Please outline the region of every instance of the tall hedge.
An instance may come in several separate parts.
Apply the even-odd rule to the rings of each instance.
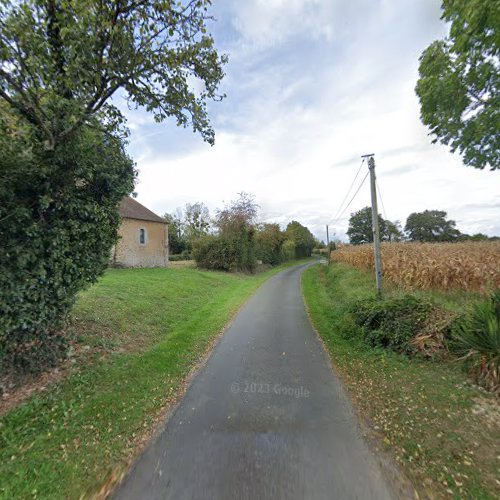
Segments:
[[[204,236],[195,241],[193,245],[193,256],[198,266],[205,269],[227,271],[232,272],[237,271],[254,272],[256,264],[254,234],[253,229],[242,230],[237,233],[214,235]]]
[[[49,151],[30,129],[22,129],[2,115],[0,119],[0,176],[0,374],[34,372],[54,364],[65,352],[69,343],[64,330],[64,322],[78,292],[97,279],[107,266],[111,247],[116,242],[119,219],[117,208],[119,201],[133,190],[135,175],[134,164],[124,151],[120,140],[88,128],[82,129],[56,150]]]
[[[282,247],[285,237],[284,233],[280,229],[279,224],[262,224],[256,234],[255,241],[256,239],[256,257],[265,264],[276,265],[280,264],[283,260],[283,254]]]

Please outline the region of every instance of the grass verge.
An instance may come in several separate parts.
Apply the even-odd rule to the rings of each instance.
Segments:
[[[315,266],[304,272],[302,284],[304,295],[313,323],[324,341],[333,363],[364,420],[381,447],[392,455],[406,473],[420,496],[428,498],[498,498],[500,494],[498,470],[500,463],[500,442],[498,402],[493,396],[470,384],[458,363],[411,358],[387,350],[370,348],[357,334],[356,327],[346,312],[355,300],[372,296],[375,292],[371,274],[355,269],[344,264],[335,264],[329,267]],[[439,302],[453,307],[453,295],[440,294]],[[460,294],[460,303],[465,300]]]
[[[109,270],[99,283],[82,294],[76,307],[73,327],[78,335],[80,344],[100,348],[94,357],[64,380],[31,398],[2,417],[0,423],[0,498],[78,498],[95,495],[110,478],[117,477],[168,407],[182,390],[186,377],[240,306],[267,279],[284,268],[300,263],[295,262],[252,276],[199,271],[194,269]]]

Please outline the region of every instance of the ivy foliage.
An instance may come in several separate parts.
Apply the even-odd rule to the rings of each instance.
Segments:
[[[96,130],[82,129],[55,151],[48,152],[28,133],[13,130],[6,122],[4,114],[0,121],[0,173],[0,238],[2,245],[0,256],[0,373],[34,372],[54,363],[63,355],[68,344],[63,327],[65,318],[74,302],[77,292],[97,279],[107,266],[111,246],[116,242],[119,219],[117,208],[119,201],[133,189],[135,174],[133,161],[124,153],[120,140],[107,136]]]
[[[366,342],[371,345],[388,348],[398,352],[413,353],[415,350],[410,341],[422,328],[432,307],[431,303],[410,295],[399,298],[395,298],[382,301],[375,298],[371,298],[358,301],[353,305],[350,311],[355,323],[362,328],[363,336]]]

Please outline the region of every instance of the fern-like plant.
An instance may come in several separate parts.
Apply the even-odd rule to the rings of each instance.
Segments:
[[[453,337],[453,346],[455,351],[465,358],[469,370],[479,384],[496,393],[500,393],[500,290],[497,290],[488,301],[476,305],[472,313],[456,325]]]

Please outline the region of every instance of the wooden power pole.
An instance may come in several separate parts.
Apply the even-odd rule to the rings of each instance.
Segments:
[[[378,214],[377,197],[376,186],[375,165],[374,154],[363,156],[368,158],[368,165],[370,173],[371,194],[372,208],[372,222],[373,230],[374,250],[375,264],[377,295],[380,299],[382,296],[382,269],[380,245],[380,232]]]

